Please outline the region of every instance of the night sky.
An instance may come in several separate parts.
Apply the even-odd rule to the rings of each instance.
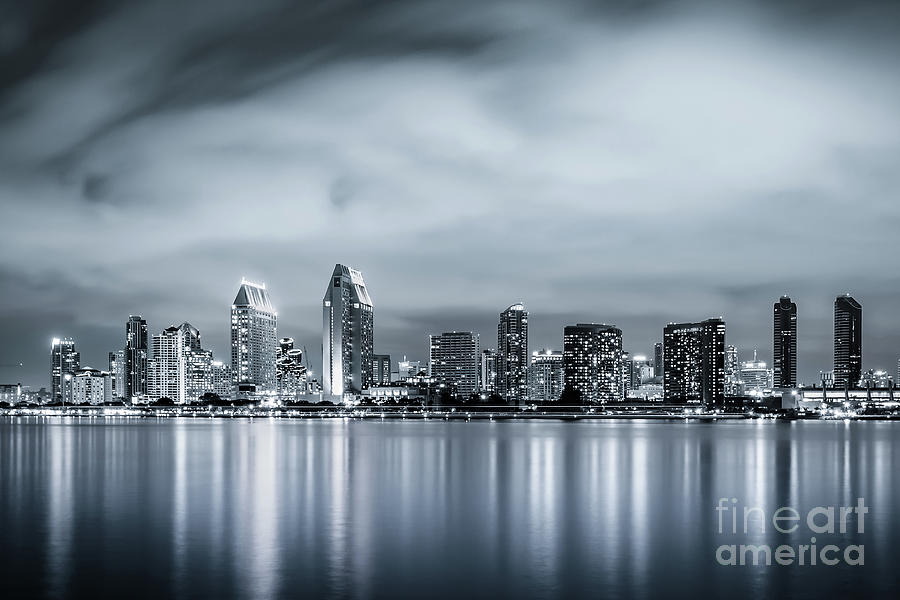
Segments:
[[[75,336],[85,364],[105,369],[107,352],[124,346],[124,323],[130,313],[144,314],[153,333],[186,320],[200,329],[204,345],[228,362],[229,309],[242,276],[266,282],[279,313],[279,330],[310,350],[314,371],[320,371],[321,300],[336,261],[361,269],[375,304],[376,352],[426,359],[426,334],[455,329],[480,331],[483,347],[495,347],[497,313],[521,299],[531,312],[531,347],[561,348],[563,325],[579,321],[613,322],[624,330],[626,350],[649,355],[665,323],[723,316],[743,360],[758,346],[761,358],[771,361],[773,301],[786,292],[799,304],[799,377],[809,382],[831,366],[833,296],[850,291],[864,306],[864,367],[896,370],[900,347],[900,34],[900,2],[548,2],[508,1],[285,2],[259,1],[86,3],[31,1],[0,2],[0,286],[0,381],[49,386],[49,344],[53,336]]]

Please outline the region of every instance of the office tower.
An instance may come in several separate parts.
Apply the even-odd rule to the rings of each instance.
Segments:
[[[76,351],[75,342],[72,338],[53,338],[51,348],[51,397],[52,401],[59,401],[63,400],[63,392],[66,379],[66,375],[73,375],[80,367],[80,354]]]
[[[756,350],[754,350],[754,355],[752,360],[742,362],[740,370],[741,391],[744,395],[757,396],[761,396],[767,390],[771,390],[773,386],[773,370],[768,368],[766,362],[758,359]]]
[[[346,393],[359,393],[371,387],[374,340],[374,316],[373,305],[361,272],[343,265],[336,264],[323,299],[323,387],[326,395],[340,396]]]
[[[277,315],[264,284],[257,284],[243,279],[231,308],[231,359],[233,383],[238,391],[259,392],[275,392],[277,388],[276,365],[276,358],[278,343],[277,332]]]
[[[492,349],[484,349],[481,354],[479,379],[481,391],[489,394],[496,391],[497,373],[497,357],[496,352]]]
[[[390,385],[391,381],[391,359],[390,355],[384,354],[375,354],[373,357],[373,381],[374,385]]]
[[[736,346],[732,345],[726,345],[725,350],[725,396],[738,396],[741,392],[741,382],[740,365]]]
[[[405,354],[403,360],[398,362],[398,379],[404,381],[419,376],[420,373],[428,370],[422,368],[421,361],[416,361],[408,360]]]
[[[669,402],[702,402],[707,405],[720,403],[724,400],[725,390],[725,324],[722,319],[711,319],[698,323],[671,323],[664,328],[664,399]]]
[[[853,298],[847,294],[836,298],[834,305],[834,387],[842,389],[856,387],[861,379],[862,365],[862,306]]]
[[[895,381],[900,382],[900,358],[898,358],[897,367],[897,377],[895,380]]]
[[[125,384],[126,376],[125,350],[123,349],[108,353],[108,371],[111,377],[112,395],[113,399],[124,399],[126,392]]]
[[[518,406],[527,399],[528,326],[528,314],[522,302],[510,306],[500,314],[498,329],[497,370],[497,391],[507,404]]]
[[[628,390],[635,390],[643,384],[647,383],[653,377],[654,367],[654,362],[650,360],[644,355],[633,355],[630,360],[630,364],[628,369],[630,380]]]
[[[279,352],[276,363],[276,373],[278,385],[278,394],[285,400],[291,401],[299,394],[307,393],[308,370],[303,363],[303,351],[294,347],[294,340],[290,338],[281,338],[279,345]]]
[[[532,353],[531,363],[528,368],[529,395],[529,401],[539,403],[557,402],[560,398],[564,384],[564,376],[563,355],[561,351],[544,349]]]
[[[438,382],[450,384],[456,388],[459,398],[466,400],[478,390],[479,357],[479,336],[470,332],[445,332],[441,335],[429,335],[429,376],[433,378]]]
[[[210,370],[211,392],[217,395],[222,399],[227,399],[231,397],[233,389],[231,366],[221,361],[212,361],[210,365]]]
[[[773,355],[774,387],[785,388],[797,387],[797,308],[795,303],[791,301],[790,297],[785,295],[780,298],[774,305],[773,342]]]
[[[71,382],[71,397],[69,401],[73,404],[85,404],[98,405],[111,402],[112,398],[112,378],[110,373],[90,368],[83,368],[72,374]]]
[[[148,396],[152,401],[167,397],[177,404],[184,404],[197,401],[203,394],[213,391],[212,365],[212,353],[201,348],[199,331],[187,322],[180,325],[167,328],[159,334],[152,336],[152,357],[148,362]]]
[[[134,397],[147,395],[148,330],[146,321],[139,315],[131,315],[126,323],[125,370],[125,388],[123,396],[130,403]]]
[[[614,326],[602,324],[578,324],[564,327],[564,378],[566,395],[570,398],[577,397],[580,402],[589,404],[619,401],[623,399],[622,374],[622,331]]]
[[[632,388],[632,359],[630,353],[627,351],[622,351],[622,359],[621,363],[622,367],[622,377],[621,381],[622,387],[622,398],[627,398]]]
[[[654,346],[654,369],[653,376],[661,378],[663,375],[663,356],[664,358],[663,343],[658,341]]]

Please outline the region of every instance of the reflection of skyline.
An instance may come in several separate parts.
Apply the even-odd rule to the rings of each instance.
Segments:
[[[576,595],[583,588],[651,592],[662,577],[675,589],[690,585],[712,592],[728,582],[745,582],[749,589],[768,594],[810,584],[778,570],[713,571],[697,578],[723,537],[715,534],[715,499],[735,494],[743,506],[810,508],[815,505],[846,504],[863,494],[872,508],[864,539],[873,561],[868,574],[875,577],[899,531],[890,521],[890,505],[900,482],[891,469],[897,455],[890,426],[874,423],[735,424],[718,427],[593,422],[577,426],[549,422],[518,425],[490,423],[383,423],[344,421],[289,423],[271,420],[198,422],[188,419],[162,424],[127,421],[111,426],[61,424],[20,426],[11,440],[27,432],[30,441],[4,444],[0,473],[3,482],[35,482],[2,497],[2,513],[31,526],[6,529],[20,545],[26,533],[40,543],[37,555],[22,550],[4,558],[7,565],[29,561],[50,590],[88,589],[83,574],[125,571],[131,579],[148,567],[159,577],[146,590],[168,595],[235,590],[246,596],[275,596],[295,590],[361,596],[414,589],[441,581],[440,593],[484,592]],[[805,543],[802,530],[784,543]],[[760,543],[768,537],[753,530],[748,538]]]

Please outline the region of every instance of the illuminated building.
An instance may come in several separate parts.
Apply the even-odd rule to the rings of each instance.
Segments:
[[[664,328],[664,394],[666,402],[701,402],[707,406],[723,402],[725,393],[725,322],[721,319],[709,319],[698,323],[671,323]]]
[[[528,368],[528,379],[530,395],[528,400],[539,403],[556,402],[560,399],[564,384],[564,376],[563,355],[561,351],[543,349],[532,353],[531,362]]]
[[[360,393],[372,385],[374,345],[374,314],[373,305],[361,272],[343,265],[336,264],[323,299],[323,388],[326,395],[341,396],[345,394]]]
[[[214,391],[212,367],[212,353],[201,348],[199,331],[187,322],[180,325],[167,328],[162,333],[152,336],[152,357],[148,362],[148,396],[151,401],[167,397],[177,404],[184,404],[197,401],[203,394]]]
[[[112,378],[110,373],[90,368],[82,368],[71,376],[71,395],[68,401],[74,404],[85,404],[98,405],[111,402],[112,398]]]
[[[774,387],[785,388],[794,388],[797,384],[797,306],[788,296],[782,296],[779,301],[774,304],[773,345],[773,357]]]
[[[421,361],[416,361],[408,360],[405,354],[403,360],[398,362],[398,379],[402,381],[417,377],[424,371],[427,372],[427,369],[423,369],[421,365]]]
[[[112,382],[112,394],[113,398],[124,399],[126,394],[125,387],[126,374],[125,355],[125,349],[108,353],[108,371],[110,374]]]
[[[148,330],[146,321],[139,315],[131,315],[126,323],[125,370],[125,392],[123,397],[130,402],[136,397],[145,396],[147,392]]]
[[[741,392],[741,383],[740,366],[738,357],[737,348],[733,345],[727,345],[725,349],[725,396],[738,396]]]
[[[611,325],[599,324],[578,324],[564,327],[564,346],[563,355],[565,392],[577,396],[581,403],[593,404],[619,401],[623,399],[622,338],[621,330]]]
[[[743,395],[760,396],[773,389],[773,370],[767,368],[766,362],[758,360],[756,351],[754,349],[754,355],[752,360],[742,362],[740,372],[741,391]]]
[[[72,338],[53,338],[51,348],[51,397],[52,401],[59,401],[63,399],[63,390],[65,382],[65,376],[74,374],[80,367],[80,354],[76,351],[75,342]]]
[[[294,340],[290,338],[281,338],[279,342],[279,352],[276,362],[276,373],[278,384],[278,393],[284,400],[291,400],[299,394],[305,394],[308,390],[307,380],[308,376],[307,367],[303,365],[303,350],[294,347]]]
[[[500,314],[498,329],[497,370],[497,383],[496,390],[507,404],[518,406],[527,399],[528,334],[528,313],[522,302],[510,306]]]
[[[868,369],[863,375],[861,379],[858,383],[858,388],[869,389],[885,389],[892,388],[894,381],[892,376],[885,370],[880,370]]]
[[[497,373],[497,357],[496,352],[492,349],[484,349],[481,354],[479,378],[481,391],[488,393],[492,393],[496,391]]]
[[[223,399],[231,398],[233,389],[231,366],[221,361],[212,361],[210,365],[210,372],[211,392]]]
[[[468,399],[478,388],[479,360],[479,335],[468,332],[445,332],[441,335],[429,335],[429,376],[437,382],[454,385],[458,395],[461,399]]]
[[[862,368],[862,306],[853,298],[847,294],[834,299],[834,386],[838,388],[854,387],[861,378]]]
[[[658,341],[654,346],[654,369],[653,376],[660,378],[663,376],[663,362],[664,358],[663,343]]]
[[[391,359],[390,355],[384,354],[375,354],[373,357],[373,385],[389,385],[391,382]]]
[[[264,284],[257,284],[243,279],[231,308],[231,360],[232,380],[236,389],[249,392],[275,392],[277,388],[276,365],[277,343],[277,315]]]
[[[652,379],[654,372],[654,362],[649,360],[645,355],[634,355],[630,360],[628,371],[630,381],[629,390],[635,390]]]

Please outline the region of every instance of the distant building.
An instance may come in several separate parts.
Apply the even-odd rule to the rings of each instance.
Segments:
[[[890,373],[885,370],[879,370],[869,369],[863,374],[862,378],[858,383],[858,387],[864,389],[886,389],[894,387],[894,380]]]
[[[63,400],[63,390],[66,374],[71,375],[80,369],[80,354],[77,352],[74,339],[70,338],[53,338],[51,348],[51,397],[53,401],[59,401]]]
[[[773,389],[773,370],[767,368],[767,363],[758,359],[756,350],[754,350],[753,360],[741,362],[740,377],[741,384],[740,389],[742,395],[757,396],[761,396]]]
[[[497,376],[497,357],[496,352],[492,349],[484,349],[481,354],[479,378],[481,392],[489,394],[496,392]],[[900,365],[900,360],[897,364]]]
[[[147,372],[148,364],[148,333],[147,322],[139,315],[131,315],[126,323],[125,368],[125,381],[124,398],[130,403],[133,398],[145,396],[148,390],[148,376]]]
[[[773,354],[774,386],[781,388],[792,388],[797,386],[797,307],[789,296],[782,296],[779,301],[774,304],[773,341]]]
[[[498,326],[497,377],[496,392],[500,394],[507,404],[518,406],[526,401],[528,392],[527,387],[528,343],[528,313],[523,303],[518,303],[510,306],[501,313]]]
[[[177,404],[185,404],[197,401],[202,395],[213,391],[212,356],[211,351],[201,349],[200,332],[187,322],[180,325],[167,328],[159,334],[152,336],[152,357],[149,361],[148,394],[149,399],[154,401],[167,397]]]
[[[564,376],[563,353],[558,351],[543,349],[532,353],[531,363],[528,368],[529,398],[530,402],[545,403],[559,401],[564,385]]]
[[[293,401],[296,395],[308,393],[308,372],[307,367],[303,365],[303,350],[295,348],[293,338],[281,338],[279,344],[279,351],[276,362],[276,371],[278,395],[284,400]]]
[[[741,380],[740,367],[737,349],[735,345],[726,345],[725,350],[725,396],[737,396],[741,394]]]
[[[479,335],[471,332],[445,332],[441,335],[429,335],[429,376],[439,383],[451,384],[456,386],[458,396],[463,399],[467,399],[478,390],[479,354]]]
[[[112,378],[109,373],[90,368],[81,368],[71,377],[71,397],[69,401],[73,404],[82,404],[101,405],[112,401]]]
[[[392,369],[391,356],[387,354],[375,354],[373,357],[373,385],[390,385],[391,381],[391,375]]]
[[[614,326],[602,324],[579,324],[564,327],[564,389],[569,398],[577,397],[581,403],[590,404],[612,402],[622,400],[622,331]]]
[[[211,392],[217,395],[222,399],[228,399],[232,397],[233,389],[233,380],[230,365],[220,361],[212,361],[210,365],[210,370]]]
[[[323,388],[326,395],[341,396],[346,393],[360,393],[372,385],[374,345],[374,308],[361,272],[337,263],[330,279],[323,300]]]
[[[664,394],[667,402],[701,402],[707,405],[723,403],[725,394],[725,322],[721,319],[709,319],[698,323],[671,323],[664,328]]]
[[[838,388],[845,388],[852,387],[861,379],[862,369],[862,308],[860,303],[848,294],[836,298],[834,305],[834,386]]]
[[[108,352],[108,368],[112,381],[112,395],[114,399],[124,399],[126,396],[126,358],[125,360],[126,351],[122,349],[114,352]]]
[[[405,381],[409,379],[418,377],[421,373],[427,373],[427,368],[423,368],[420,361],[409,360],[404,356],[403,360],[398,362],[398,379],[401,381]]]
[[[663,362],[664,358],[663,343],[658,341],[654,346],[654,371],[653,376],[661,378],[663,375]]]
[[[652,379],[654,375],[654,361],[649,360],[645,355],[635,355],[630,358],[628,373],[630,380],[629,391],[635,390]]]
[[[622,392],[622,398],[627,398],[632,387],[632,371],[631,356],[629,352],[622,350],[622,359],[621,363],[622,367],[622,376],[621,380]]]
[[[277,392],[276,362],[277,346],[277,315],[264,285],[243,280],[231,308],[231,365],[233,384],[244,391],[267,392]]]

